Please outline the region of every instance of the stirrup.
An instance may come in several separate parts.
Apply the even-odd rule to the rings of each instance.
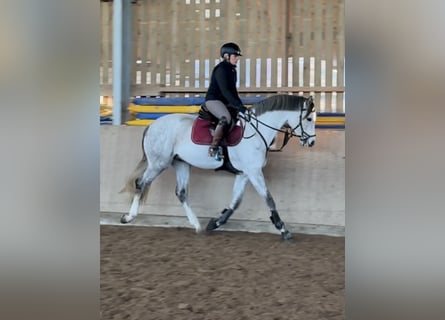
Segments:
[[[223,159],[224,158],[223,151],[221,146],[210,146],[209,149],[209,156],[214,158],[215,160],[219,161]]]

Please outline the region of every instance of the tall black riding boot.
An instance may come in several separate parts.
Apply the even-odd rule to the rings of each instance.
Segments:
[[[218,160],[224,156],[219,151],[220,148],[219,145],[224,136],[224,132],[225,126],[220,124],[218,124],[215,129],[214,132],[213,139],[210,147],[209,148],[209,156],[212,157],[218,157]]]

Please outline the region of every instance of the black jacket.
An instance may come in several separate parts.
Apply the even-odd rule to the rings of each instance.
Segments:
[[[206,94],[205,100],[219,100],[225,104],[225,105],[230,104],[237,108],[243,107],[243,104],[239,96],[236,88],[236,84],[237,76],[236,67],[225,60],[223,60],[214,68],[212,73],[211,78],[210,84]]]

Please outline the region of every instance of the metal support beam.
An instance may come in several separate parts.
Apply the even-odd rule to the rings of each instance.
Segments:
[[[122,66],[123,62],[122,53],[122,41],[123,35],[122,24],[123,18],[122,9],[124,0],[115,0],[113,3],[113,80],[113,125],[121,125],[121,117],[122,85]]]
[[[132,47],[133,49],[132,40],[132,7],[135,3],[135,1],[129,0],[124,0],[123,7],[123,51],[122,55],[123,59],[122,72],[122,108],[121,119],[123,123],[129,120],[129,114],[128,110],[129,100],[131,97],[131,77],[132,55]]]
[[[128,114],[127,109],[130,96],[131,48],[131,4],[130,0],[115,0],[113,3],[113,125],[121,125],[123,121],[127,120]]]

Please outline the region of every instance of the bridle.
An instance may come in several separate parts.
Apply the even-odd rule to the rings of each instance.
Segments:
[[[283,130],[280,128],[275,128],[265,123],[260,120],[248,109],[249,114],[247,117],[239,113],[239,117],[243,119],[245,123],[249,123],[254,129],[257,132],[248,137],[244,137],[245,139],[249,139],[253,137],[257,133],[258,133],[266,147],[266,152],[270,151],[273,152],[278,152],[282,150],[292,137],[299,137],[301,142],[306,143],[309,138],[317,136],[315,134],[311,135],[304,131],[302,124],[302,121],[306,119],[313,111],[313,107],[309,109],[303,108],[300,113],[299,118],[299,123],[294,128],[290,127],[287,123],[283,126],[287,130]],[[258,127],[259,124],[276,131],[284,134],[283,145],[278,149],[270,150],[270,147],[264,137],[259,130]],[[296,135],[295,130],[299,127],[301,127],[301,135]],[[256,122],[256,125],[252,124],[252,120]],[[307,111],[304,117],[303,116],[304,111]]]

